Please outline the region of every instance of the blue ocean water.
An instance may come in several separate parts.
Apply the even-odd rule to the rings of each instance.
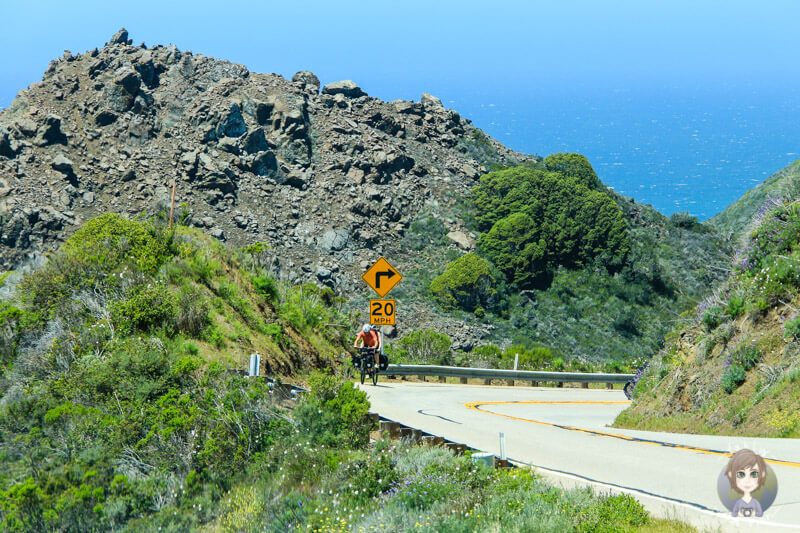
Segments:
[[[684,84],[545,83],[521,82],[499,86],[490,84],[453,88],[442,82],[439,95],[447,106],[455,109],[489,134],[515,150],[543,155],[558,152],[578,152],[587,156],[602,180],[617,191],[654,207],[664,214],[687,211],[703,220],[716,214],[764,179],[800,157],[800,94],[793,83],[771,83],[760,86],[750,83]]]

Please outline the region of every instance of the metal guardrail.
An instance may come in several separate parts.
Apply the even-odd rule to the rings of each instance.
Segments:
[[[625,383],[633,379],[634,374],[582,373],[535,371],[453,367],[445,366],[389,364],[386,371],[381,371],[381,375],[412,376],[456,377],[465,380],[469,378],[480,379],[500,379],[538,382],[601,383]]]

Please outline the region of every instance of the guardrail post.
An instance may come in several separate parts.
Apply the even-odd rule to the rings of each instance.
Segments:
[[[558,381],[557,383],[557,387],[559,388],[563,388],[564,383],[562,382],[564,381]]]
[[[483,382],[484,385],[491,385],[491,379],[484,379]]]
[[[439,382],[442,383],[446,383],[446,377],[444,376],[439,376],[438,379]]]
[[[539,382],[535,380],[532,380],[531,383],[531,387],[537,387],[539,386]]]
[[[608,389],[613,389],[614,387],[613,388],[613,383],[606,383],[607,390]]]
[[[381,421],[379,427],[381,432],[385,431],[389,433],[390,439],[397,438],[400,434],[400,427],[398,423],[391,421]]]
[[[418,377],[422,382],[426,382],[426,376],[424,375],[418,375]]]
[[[466,384],[468,383],[468,379],[465,377],[460,377],[459,380],[460,380],[460,384]]]
[[[464,444],[448,442],[446,446],[453,451],[455,455],[463,455],[466,450],[466,445]]]
[[[507,385],[510,386],[514,386],[515,382],[515,380],[513,379],[508,379],[507,381]]]
[[[582,388],[588,389],[589,388],[589,384],[588,382],[584,382],[583,384],[582,382]]]

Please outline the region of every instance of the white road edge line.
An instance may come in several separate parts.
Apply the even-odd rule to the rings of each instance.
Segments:
[[[751,532],[755,530],[763,531],[765,526],[771,528],[783,530],[800,530],[800,527],[762,520],[743,520],[735,518],[726,513],[711,510],[699,505],[681,501],[671,498],[638,490],[633,488],[607,483],[576,474],[556,470],[512,459],[508,459],[512,463],[519,466],[533,468],[534,472],[551,481],[570,480],[573,486],[589,486],[593,488],[602,488],[609,492],[620,493],[625,493],[635,497],[654,515],[659,518],[687,521],[695,527],[720,527],[720,520],[726,527],[733,526],[738,530]],[[677,515],[665,511],[679,508],[687,514],[683,516]]]

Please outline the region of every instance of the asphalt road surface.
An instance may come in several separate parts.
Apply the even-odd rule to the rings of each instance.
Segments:
[[[704,529],[710,528],[723,531],[800,531],[800,440],[692,435],[625,430],[608,427],[628,404],[622,391],[573,388],[543,388],[414,383],[382,379],[377,386],[360,386],[368,393],[373,411],[386,418],[479,450],[500,454],[499,432],[504,433],[507,458],[535,466],[541,475],[565,488],[589,485],[602,492],[628,492],[638,498],[654,515],[680,519]],[[778,486],[777,498],[760,519],[731,518],[717,496],[716,484],[718,477],[727,464],[729,452],[748,447],[764,457],[777,476]]]

